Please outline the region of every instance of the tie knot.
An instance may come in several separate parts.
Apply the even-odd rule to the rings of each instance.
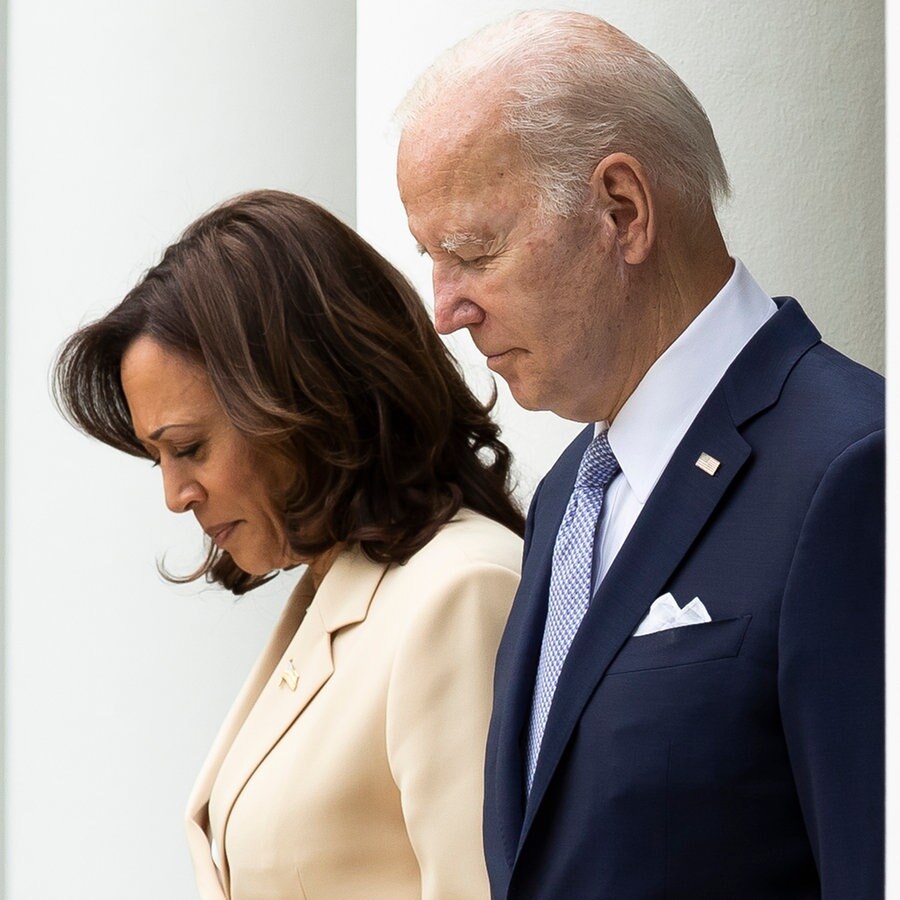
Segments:
[[[619,464],[609,444],[608,432],[604,431],[593,439],[588,446],[580,464],[575,483],[575,489],[584,488],[604,491],[619,470]]]

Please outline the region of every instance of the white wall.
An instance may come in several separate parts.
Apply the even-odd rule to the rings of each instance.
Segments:
[[[740,4],[717,0],[595,0],[567,3],[520,3],[509,0],[458,0],[451,4],[426,4],[413,0],[380,0],[359,3],[358,97],[358,227],[365,236],[415,280],[424,297],[431,299],[430,264],[416,255],[393,179],[397,136],[390,123],[392,112],[416,77],[441,50],[483,25],[522,8],[551,5],[599,14],[665,58],[696,93],[711,118],[733,181],[734,197],[721,217],[732,253],[741,257],[769,293],[796,295],[829,342],[868,365],[883,368],[884,276],[883,72],[882,3],[878,0],[836,3],[825,0],[756,0]],[[524,497],[577,429],[549,415],[519,411],[501,383],[500,419],[520,466]],[[472,381],[485,391],[490,385],[483,361],[466,335],[450,341],[466,362]]]
[[[190,785],[216,729],[266,635],[289,586],[280,581],[236,603],[230,595],[193,587],[173,589],[158,578],[153,561],[171,547],[170,565],[187,569],[201,547],[196,525],[165,512],[158,472],[82,437],[63,423],[48,399],[47,374],[56,346],[73,328],[111,306],[184,226],[213,203],[249,187],[280,187],[312,196],[352,222],[355,205],[355,3],[349,0],[321,2],[218,0],[90,0],[10,0],[9,190],[7,550],[7,894],[8,900],[161,900],[196,896],[183,836],[182,813]]]

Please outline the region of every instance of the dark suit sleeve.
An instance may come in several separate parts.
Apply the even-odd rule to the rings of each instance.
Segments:
[[[795,552],[783,601],[779,642],[779,691],[783,724],[802,809],[820,875],[823,900],[872,900],[883,897],[884,817],[884,432],[871,433],[847,448],[828,467],[809,506]]]
[[[526,519],[524,538],[523,560],[527,558],[530,548],[534,528],[534,524],[540,493],[544,483],[543,478],[535,490],[530,503]]]

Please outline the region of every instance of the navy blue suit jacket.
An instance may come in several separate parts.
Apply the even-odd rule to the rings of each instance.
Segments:
[[[545,617],[553,544],[591,428],[584,429],[540,484],[529,511],[522,582],[498,653],[493,711],[486,758],[485,847],[494,900],[733,900],[771,898],[866,900],[883,895],[883,716],[884,422],[882,378],[826,346],[795,300],[786,300],[735,360],[687,432],[592,601],[559,677],[530,796],[524,796],[523,750]],[[639,637],[631,636],[655,598],[669,591],[682,606],[698,595],[714,621]],[[702,451],[722,462],[714,477],[694,465]]]

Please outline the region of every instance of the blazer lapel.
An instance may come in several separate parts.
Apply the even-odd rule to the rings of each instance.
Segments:
[[[261,672],[262,684],[255,701],[222,760],[212,791],[211,819],[216,825],[214,835],[222,860],[226,886],[228,881],[225,841],[228,820],[237,799],[252,774],[333,674],[332,636],[343,627],[361,622],[366,618],[371,601],[387,567],[368,560],[359,548],[354,548],[343,553],[336,559],[309,605],[299,626],[278,655],[266,651],[267,660],[272,663],[265,673]],[[309,593],[313,589],[308,573],[297,588]]]
[[[212,788],[229,748],[251,710],[270,674],[296,631],[314,594],[311,578],[304,577],[293,590],[268,643],[251,671],[220,728],[193,787],[187,807],[187,821],[188,841],[200,894],[203,900],[225,900],[218,873],[212,859],[209,829],[209,801]]]
[[[751,448],[738,431],[740,425],[775,402],[793,365],[820,337],[795,301],[778,301],[780,309],[758,333],[732,365],[695,420],[673,456],[595,596],[574,639],[560,676],[549,715],[519,842],[520,851],[556,767],[585,706],[619,649],[626,642],[685,555],[751,454]],[[703,452],[721,463],[713,476],[695,464]]]

